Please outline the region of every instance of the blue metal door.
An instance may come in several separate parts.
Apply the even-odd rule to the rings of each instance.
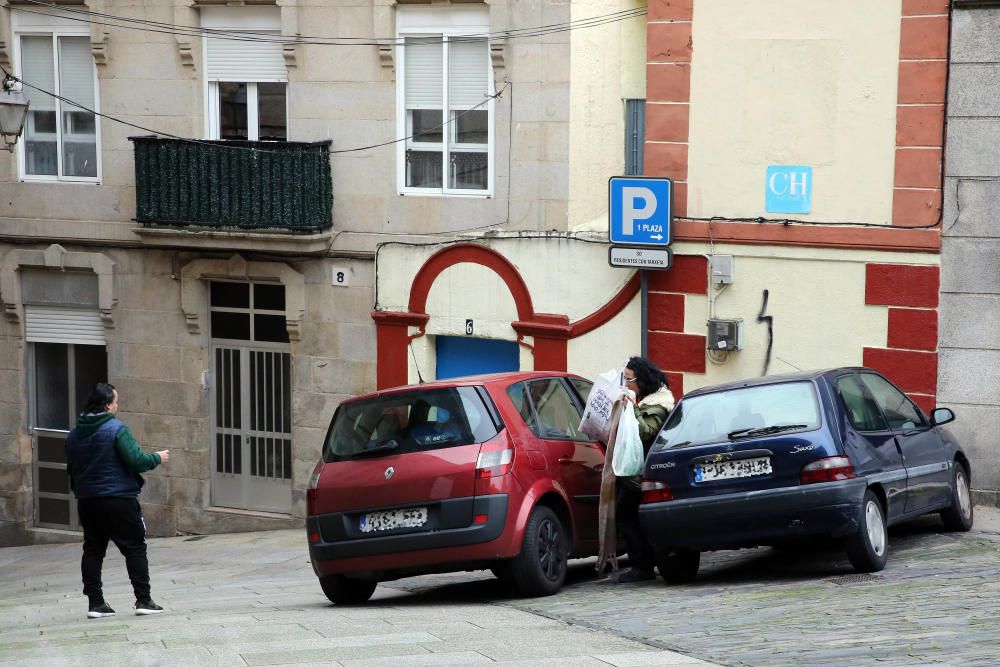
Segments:
[[[436,340],[436,354],[437,358],[436,379],[444,379],[489,373],[519,370],[519,350],[516,342],[490,339],[455,336],[438,336]]]

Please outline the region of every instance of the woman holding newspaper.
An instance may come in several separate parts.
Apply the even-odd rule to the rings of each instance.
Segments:
[[[633,397],[626,392],[625,397],[632,405],[638,425],[644,455],[648,453],[652,443],[674,405],[674,398],[669,390],[666,375],[648,359],[636,356],[630,358],[624,370],[625,387],[635,393]],[[641,501],[640,476],[629,477],[618,477],[616,486],[615,513],[617,524],[626,541],[630,569],[622,573],[616,580],[620,583],[636,582],[654,579],[654,552],[643,534],[638,517],[638,509]]]

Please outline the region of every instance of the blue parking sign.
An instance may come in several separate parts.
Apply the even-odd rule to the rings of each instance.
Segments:
[[[635,245],[667,245],[671,243],[672,203],[672,181],[666,178],[624,177],[612,177],[609,181],[609,234],[612,243]]]

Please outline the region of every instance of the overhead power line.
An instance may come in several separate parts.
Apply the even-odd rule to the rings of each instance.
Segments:
[[[281,45],[377,46],[406,45],[406,37],[366,37],[290,35],[282,35],[250,30],[219,29],[170,23],[98,12],[39,0],[21,0],[26,3],[57,11],[62,18],[80,22],[148,32],[249,42],[273,43]],[[560,23],[490,32],[465,34],[438,38],[420,38],[420,43],[475,41],[501,41],[540,36],[600,26],[646,15],[646,8],[634,8],[602,15]],[[17,11],[33,14],[50,16],[50,12],[41,12],[18,7]],[[16,9],[6,5],[0,5],[9,10]]]

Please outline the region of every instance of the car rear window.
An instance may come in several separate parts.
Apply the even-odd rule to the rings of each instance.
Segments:
[[[737,437],[744,435],[767,434],[769,429],[773,432],[788,432],[812,430],[820,426],[820,410],[814,386],[811,382],[794,382],[746,387],[684,398],[672,412],[654,444],[654,450],[721,442],[731,438],[731,434]]]
[[[326,462],[371,456],[387,455],[429,450],[483,442],[496,436],[499,430],[483,400],[490,400],[471,386],[413,391],[346,403],[340,406],[333,418],[325,443],[323,457]]]

